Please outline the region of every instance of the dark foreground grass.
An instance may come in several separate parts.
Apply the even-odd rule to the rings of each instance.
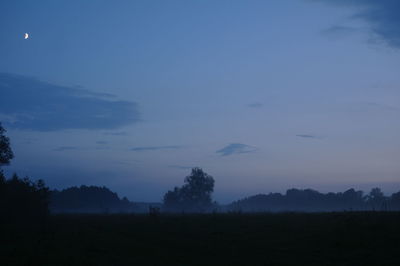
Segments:
[[[51,217],[44,232],[36,232],[26,229],[21,229],[16,233],[3,227],[0,242],[0,265],[139,265],[360,265],[400,265],[400,213],[365,212],[367,213],[279,214],[241,214],[146,216],[130,215],[59,215]]]

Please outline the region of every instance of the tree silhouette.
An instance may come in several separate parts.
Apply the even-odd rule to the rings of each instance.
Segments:
[[[22,179],[17,176],[17,174],[14,174],[11,179],[7,179],[0,168],[0,207],[1,221],[10,223],[14,225],[25,224],[33,225],[36,221],[42,224],[48,213],[49,190],[45,185],[45,183],[41,180],[34,182],[27,177]],[[3,134],[7,131],[0,124],[0,166],[8,165],[14,156],[10,144],[9,138]]]
[[[371,204],[373,210],[383,210],[386,208],[385,203],[386,203],[384,194],[383,193],[380,188],[373,188],[367,196],[367,201],[370,205]]]
[[[186,177],[184,181],[184,185],[180,188],[176,187],[172,191],[168,191],[164,196],[164,210],[169,211],[202,212],[207,211],[211,209],[213,205],[212,198],[211,196],[214,189],[214,184],[215,182],[212,176],[209,175],[199,168],[193,168],[190,175]]]
[[[10,221],[13,222],[24,223],[28,218],[30,222],[41,221],[48,215],[49,194],[49,190],[41,179],[36,182],[31,181],[28,177],[22,179],[17,176],[17,174],[14,174],[11,179],[5,180],[5,186],[2,197],[3,204],[2,208],[4,213],[6,213]]]
[[[8,165],[12,159],[13,159],[14,155],[10,146],[10,142],[8,137],[4,135],[6,131],[2,126],[0,121],[0,167],[4,165]]]
[[[398,210],[396,211],[400,210],[400,192],[396,192],[398,193],[393,193],[390,199],[391,207],[392,210]]]

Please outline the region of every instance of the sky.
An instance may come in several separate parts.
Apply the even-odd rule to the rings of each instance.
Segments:
[[[215,178],[214,198],[222,204],[257,193],[284,192],[290,188],[312,188],[322,192],[343,191],[351,187],[367,191],[379,185],[387,194],[400,190],[400,74],[400,2],[395,0],[274,0],[268,1],[210,0],[196,1],[178,0],[114,1],[92,0],[5,0],[0,2],[0,119],[10,138],[15,157],[11,165],[4,168],[6,172],[43,180],[52,188],[60,189],[84,184],[105,186],[134,201],[161,201],[166,191],[182,184],[192,167],[200,167]]]

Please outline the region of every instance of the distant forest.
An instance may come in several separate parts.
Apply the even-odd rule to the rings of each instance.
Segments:
[[[307,212],[320,212],[343,211],[364,211],[368,210],[383,211],[400,211],[400,192],[395,193],[388,197],[384,195],[380,188],[373,188],[368,194],[364,195],[363,191],[358,191],[351,189],[344,192],[333,193],[333,192],[324,194],[311,189],[299,190],[301,189],[288,189],[285,194],[275,193],[265,194],[261,194],[249,197],[236,201],[229,205],[228,210],[251,212],[280,212],[284,211]]]
[[[321,212],[344,211],[400,211],[400,191],[389,196],[385,196],[380,188],[374,188],[366,195],[361,191],[350,189],[344,192],[332,193],[323,193],[310,189],[290,189],[284,194],[279,193],[261,194],[247,197],[226,205],[222,205],[212,202],[200,209],[195,207],[199,206],[199,201],[197,196],[192,205],[190,199],[178,195],[184,194],[186,187],[176,188],[172,191],[167,192],[163,202],[156,203],[134,202],[129,201],[126,197],[120,198],[118,194],[105,187],[89,186],[72,187],[61,190],[49,190],[42,181],[34,183],[27,178],[21,179],[15,173],[10,179],[6,179],[4,175],[0,173],[0,205],[5,209],[26,209],[30,211],[38,210],[42,213],[48,207],[50,213],[146,213],[152,211],[172,213],[193,212],[199,213],[214,212]],[[171,196],[176,202],[171,203]],[[190,196],[190,193],[185,193]]]
[[[361,211],[365,210],[386,211],[400,211],[400,192],[395,193],[388,197],[385,196],[379,188],[374,188],[366,195],[361,191],[350,189],[344,192],[332,193],[332,192],[324,194],[314,190],[308,189],[303,190],[297,189],[290,189],[284,194],[277,193],[261,194],[244,198],[227,205],[217,205],[210,211],[233,212],[283,212],[287,211],[294,212],[320,212],[343,211]],[[162,203],[137,203],[131,202],[125,197],[120,199],[117,194],[105,187],[87,186],[73,187],[61,191],[55,190],[51,191],[50,204],[50,212],[61,213],[131,213],[144,213],[149,211],[149,207],[153,207],[160,208],[161,211],[165,210]]]
[[[125,197],[121,198],[114,192],[105,187],[89,186],[83,185],[79,187],[71,187],[60,191],[58,190],[52,190],[50,193],[50,203],[49,208],[51,212],[56,213],[143,213],[148,212],[149,207],[161,207],[161,203],[143,203],[139,202],[135,203],[130,201]]]
[[[303,190],[295,189],[290,189],[284,194],[277,193],[261,194],[249,197],[239,200],[227,205],[217,205],[212,209],[207,211],[234,212],[319,212],[344,211],[362,211],[366,210],[385,211],[400,211],[400,192],[394,193],[390,197],[386,197],[379,188],[374,188],[366,195],[361,191],[350,189],[344,192],[332,193],[332,192],[324,194],[314,190],[308,189]],[[51,192],[50,209],[53,212],[109,213],[128,212],[148,212],[149,207],[156,207],[169,212],[175,212],[164,208],[163,203],[134,203],[125,198],[120,199],[117,194],[104,187],[86,186],[74,187],[59,191],[55,190]]]

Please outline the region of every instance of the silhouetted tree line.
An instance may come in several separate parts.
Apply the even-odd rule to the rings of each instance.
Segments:
[[[88,213],[107,213],[130,212],[138,211],[136,204],[132,203],[125,197],[120,199],[117,193],[110,191],[107,187],[87,186],[83,186],[77,187],[72,187],[59,191],[54,189],[51,193],[51,197],[50,210],[53,212]]]
[[[26,221],[31,224],[37,221],[44,221],[48,215],[49,209],[53,212],[82,213],[108,213],[131,212],[143,212],[158,213],[160,209],[165,212],[174,212],[201,213],[219,210],[226,211],[260,212],[297,211],[321,212],[328,211],[359,211],[366,210],[389,211],[400,211],[400,192],[394,193],[389,197],[385,196],[379,188],[374,188],[366,195],[361,191],[350,189],[344,192],[324,194],[311,189],[288,189],[285,194],[276,193],[261,194],[245,198],[223,207],[218,207],[217,203],[212,200],[212,195],[215,183],[214,178],[199,168],[193,168],[190,175],[184,179],[184,184],[180,187],[176,187],[164,195],[163,203],[134,203],[125,198],[119,198],[117,194],[104,187],[88,186],[72,187],[60,191],[56,190],[50,191],[42,180],[34,182],[27,178],[21,178],[14,174],[10,179],[6,179],[1,167],[10,163],[14,156],[10,146],[9,138],[5,134],[5,130],[0,124],[0,220],[15,223]]]
[[[15,174],[7,180],[1,168],[1,167],[9,164],[14,157],[11,147],[9,138],[5,135],[6,131],[0,123],[0,222],[18,223],[22,222],[33,223],[37,221],[41,222],[45,220],[50,211],[55,213],[59,212],[68,213],[105,213],[128,212],[147,212],[150,207],[158,208],[162,207],[160,203],[135,203],[131,202],[125,197],[120,199],[117,194],[104,187],[88,186],[72,187],[60,191],[56,190],[51,191],[45,185],[44,181],[40,180],[36,182],[31,181],[28,177],[20,178]]]
[[[311,189],[299,190],[301,189],[288,189],[284,195],[279,193],[261,194],[245,198],[232,203],[228,206],[228,210],[232,211],[255,212],[261,212],[298,211],[315,212],[338,211],[363,211],[367,210],[386,211],[400,211],[400,192],[395,193],[388,197],[384,196],[380,188],[374,188],[366,195],[361,191],[350,189],[344,192],[334,193],[330,192],[325,194],[319,192]]]
[[[27,177],[22,179],[16,173],[9,179],[6,178],[2,170],[0,168],[0,222],[16,225],[23,223],[33,225],[39,223],[43,223],[48,214],[48,208],[49,190],[45,185],[45,183],[41,180],[34,182]],[[14,156],[10,146],[10,142],[8,137],[4,135],[6,131],[0,124],[0,167],[8,165]]]
[[[2,221],[17,223],[25,221],[34,222],[41,222],[46,219],[48,212],[49,189],[47,188],[42,180],[34,182],[26,178],[21,179],[15,173],[10,179],[6,179],[3,173],[0,173],[0,212],[2,216]]]

